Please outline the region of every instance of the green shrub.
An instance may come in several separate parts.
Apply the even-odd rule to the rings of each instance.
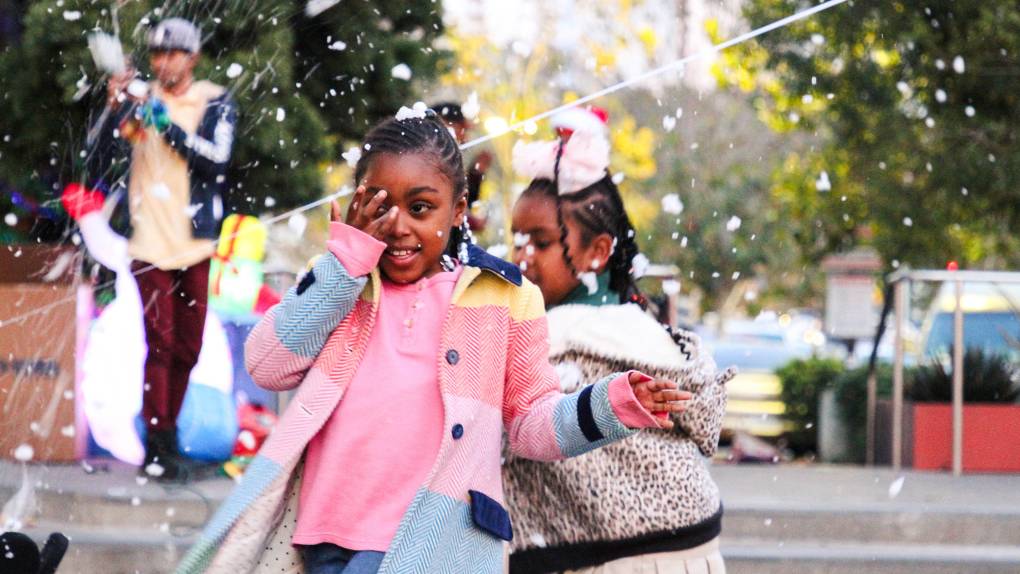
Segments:
[[[1020,395],[1020,388],[1017,384],[1017,368],[1005,356],[993,353],[987,353],[979,348],[971,348],[966,351],[963,358],[964,388],[964,402],[999,403],[1015,403]],[[916,402],[952,402],[952,385],[951,350],[948,357],[944,357],[940,360],[934,360],[917,368],[905,392],[906,398]]]
[[[786,407],[786,418],[795,424],[798,430],[791,432],[788,437],[790,447],[796,452],[800,453],[817,450],[817,438],[819,399],[822,391],[831,386],[844,369],[840,361],[833,359],[812,358],[806,359],[797,359],[788,363],[776,371],[782,385],[781,397]]]
[[[850,460],[843,461],[861,463],[865,462],[866,447],[867,399],[867,385],[868,367],[865,366],[849,370],[838,377],[834,384],[835,399],[840,417],[847,430]],[[887,363],[879,363],[876,367],[877,399],[887,398],[892,395],[893,367]]]

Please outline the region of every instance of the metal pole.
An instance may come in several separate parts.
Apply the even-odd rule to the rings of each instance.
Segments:
[[[875,464],[877,394],[877,357],[879,345],[882,340],[887,328],[889,314],[893,309],[895,282],[889,281],[883,290],[883,305],[868,364],[867,391],[866,453],[866,462],[870,467]]]
[[[902,443],[903,399],[904,336],[904,324],[906,312],[906,296],[907,280],[903,279],[897,282],[895,290],[895,352],[893,382],[892,458],[892,464],[895,471],[899,471],[902,466]]]
[[[962,295],[962,281],[957,280],[955,285],[954,335],[953,352],[953,389],[952,393],[953,431],[953,476],[961,476],[963,467],[962,454],[963,448],[963,380],[964,376],[963,367],[964,346],[963,335],[963,315],[961,303]]]
[[[875,371],[872,369],[869,373],[867,379],[867,409],[866,432],[866,464],[873,467],[875,463],[875,414],[877,406],[877,383]]]

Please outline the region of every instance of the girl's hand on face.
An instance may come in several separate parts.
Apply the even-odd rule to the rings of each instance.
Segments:
[[[387,196],[387,192],[382,190],[366,200],[367,191],[364,186],[359,186],[356,191],[348,209],[346,220],[347,224],[358,229],[380,241],[384,241],[394,226],[398,212],[398,207],[394,206],[380,215],[377,215]],[[333,213],[331,213],[331,220],[339,221],[339,208],[337,204],[335,211],[337,219],[332,219]]]
[[[678,390],[678,385],[673,382],[661,379],[646,380],[646,376],[637,372],[631,372],[628,378],[635,396],[644,408],[655,415],[658,426],[662,429],[672,429],[674,424],[667,414],[672,413],[681,413],[687,409],[686,402],[690,400],[693,396],[690,392]]]

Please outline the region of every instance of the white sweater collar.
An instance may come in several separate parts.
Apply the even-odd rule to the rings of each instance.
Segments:
[[[560,305],[548,311],[550,357],[570,351],[582,351],[609,358],[633,362],[654,368],[671,369],[682,368],[689,360],[662,325],[635,304],[594,306],[588,305]]]

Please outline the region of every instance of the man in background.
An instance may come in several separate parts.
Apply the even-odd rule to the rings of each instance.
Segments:
[[[186,20],[172,17],[157,24],[147,34],[147,48],[154,81],[142,82],[133,68],[109,78],[106,109],[89,134],[89,166],[92,186],[107,194],[126,192],[130,228],[128,248],[142,301],[148,354],[145,362],[142,413],[146,428],[144,471],[158,480],[186,481],[187,468],[179,452],[176,421],[201,347],[207,307],[210,259],[223,217],[223,195],[227,189],[226,173],[233,146],[237,110],[226,88],[207,81],[196,81],[193,71],[199,59],[201,36],[198,27]]]

